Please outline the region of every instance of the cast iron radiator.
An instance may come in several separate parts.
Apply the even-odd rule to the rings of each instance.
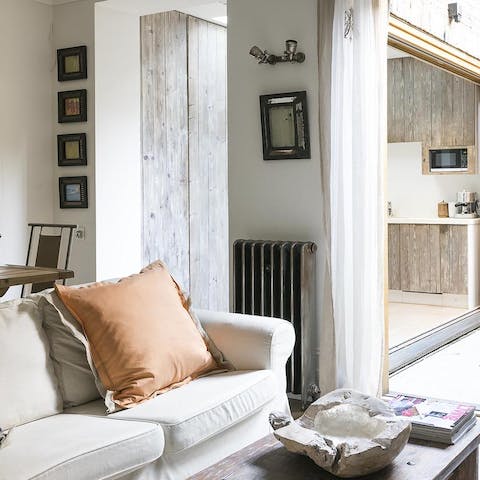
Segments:
[[[240,313],[276,317],[284,319],[292,323],[296,334],[296,341],[293,353],[287,364],[287,393],[302,395],[302,403],[306,405],[307,397],[315,394],[313,362],[310,344],[314,335],[315,309],[315,260],[316,244],[311,242],[270,241],[256,240],[236,240],[233,247],[233,270],[234,312]]]

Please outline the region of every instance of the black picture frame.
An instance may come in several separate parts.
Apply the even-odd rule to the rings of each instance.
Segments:
[[[86,133],[80,133],[78,134],[65,134],[57,135],[57,148],[58,166],[82,166],[87,165],[87,148]]]
[[[84,79],[88,78],[87,75],[87,47],[83,45],[69,48],[59,49],[57,51],[58,81],[60,82]]]
[[[58,93],[58,123],[87,122],[87,89],[82,89],[80,90],[62,91]]]
[[[307,101],[306,91],[299,91],[260,96],[261,121],[262,132],[263,154],[264,160],[305,159],[311,158],[310,147]]]
[[[88,199],[87,176],[76,176],[74,177],[59,177],[59,191],[60,207],[61,209],[74,208],[88,208]]]

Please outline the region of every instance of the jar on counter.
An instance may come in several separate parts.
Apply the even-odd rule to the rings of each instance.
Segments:
[[[442,201],[438,203],[438,217],[441,218],[447,218],[449,217],[448,204],[447,202],[443,201]]]

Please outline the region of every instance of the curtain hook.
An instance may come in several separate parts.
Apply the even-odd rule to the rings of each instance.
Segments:
[[[350,38],[352,37],[353,25],[353,7],[351,7],[347,10],[345,10],[344,15],[344,38]]]

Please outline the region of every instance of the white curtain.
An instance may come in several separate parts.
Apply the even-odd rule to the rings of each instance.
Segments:
[[[324,199],[328,210],[324,220],[327,249],[327,259],[324,282],[330,286],[331,296],[324,299],[325,310],[320,333],[333,338],[332,357],[336,360],[331,379],[324,376],[324,383],[337,387],[354,388],[368,394],[378,395],[381,385],[384,338],[384,171],[386,148],[386,59],[388,15],[387,0],[319,0],[319,25],[320,103],[321,146]],[[352,23],[350,32],[347,23],[350,15]]]

